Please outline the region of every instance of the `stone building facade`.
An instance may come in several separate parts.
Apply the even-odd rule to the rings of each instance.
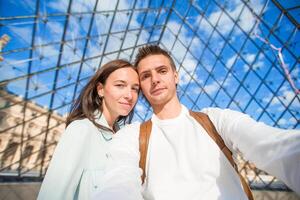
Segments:
[[[1,89],[0,92],[0,176],[36,176],[38,177],[43,176],[53,153],[53,151],[65,127],[65,118],[55,112],[49,113],[49,110],[40,106],[33,102],[29,101],[25,102],[22,97],[20,97]]]

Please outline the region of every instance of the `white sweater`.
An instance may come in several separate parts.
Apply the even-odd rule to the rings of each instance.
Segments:
[[[40,190],[37,200],[88,200],[92,198],[94,194],[105,189],[105,187],[110,187],[110,180],[115,178],[109,174],[116,175],[109,169],[109,165],[118,166],[114,164],[110,156],[110,146],[112,142],[112,132],[98,129],[92,122],[87,119],[80,120],[76,120],[67,127],[60,140],[56,148]],[[96,120],[96,122],[104,126],[109,127],[103,115]],[[135,193],[135,198],[142,195],[139,193]],[[129,187],[137,189],[139,185]],[[131,177],[139,177],[138,173]],[[112,184],[117,185],[116,180]],[[119,191],[115,194],[120,194],[120,189]],[[115,153],[113,157],[117,157]]]
[[[173,119],[160,120],[154,114],[152,118],[153,125],[148,150],[146,169],[147,178],[142,188],[132,188],[140,183],[140,177],[136,176],[138,170],[139,154],[139,128],[140,124],[136,123],[128,126],[120,130],[113,141],[111,152],[116,159],[122,157],[117,166],[110,166],[116,176],[110,182],[114,192],[110,194],[110,190],[104,190],[98,195],[99,199],[104,195],[110,199],[114,199],[118,193],[126,188],[136,192],[129,192],[130,199],[140,199],[140,197],[131,195],[141,191],[145,200],[180,200],[184,199],[195,200],[203,199],[218,200],[247,199],[242,187],[238,176],[226,158],[217,145],[209,136],[197,121],[189,115],[188,110],[183,106],[179,116]],[[300,195],[300,130],[284,130],[271,127],[255,121],[245,114],[227,109],[208,108],[201,111],[208,115],[228,147],[234,152],[241,151],[245,158],[255,163],[257,167],[277,177],[286,183],[292,189]],[[122,182],[120,173],[127,179]],[[113,184],[117,179],[119,183]]]

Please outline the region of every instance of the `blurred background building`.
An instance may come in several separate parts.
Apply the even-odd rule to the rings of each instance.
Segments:
[[[71,104],[93,73],[107,61],[118,58],[123,58],[133,61],[138,48],[146,44],[157,44],[169,51],[174,58],[180,77],[178,92],[181,102],[189,108],[196,110],[209,106],[215,106],[237,110],[248,114],[255,119],[275,127],[299,129],[300,109],[300,56],[300,24],[300,2],[279,0],[91,0],[26,0],[22,1],[2,0],[0,4],[0,37],[2,36],[0,48],[0,193],[0,199],[34,199],[36,195],[55,147],[65,127],[64,121]],[[258,169],[252,164],[244,161],[241,154],[237,159],[241,173],[246,177],[255,194],[256,199],[300,199],[279,180]],[[152,110],[141,95],[135,110],[134,120],[143,121],[151,116]]]
[[[26,102],[27,110],[26,114],[24,114],[24,100],[20,97],[9,93],[3,88],[0,92],[1,95],[0,100],[0,108],[4,110],[0,112],[0,131],[2,132],[0,136],[0,164],[1,170],[0,174],[2,181],[17,178],[19,170],[22,174],[22,177],[40,177],[40,174],[44,174],[53,153],[53,151],[65,127],[64,123],[65,118],[54,112],[49,120],[49,128],[47,125],[48,108],[42,107],[30,101]],[[8,110],[3,108],[8,107]],[[21,124],[25,124],[22,127]]]

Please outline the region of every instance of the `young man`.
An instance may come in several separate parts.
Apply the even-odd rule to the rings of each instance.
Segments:
[[[202,199],[217,200],[248,199],[243,189],[238,175],[228,160],[218,146],[205,131],[203,127],[190,115],[188,109],[180,103],[176,93],[176,86],[179,80],[174,63],[169,54],[158,46],[145,46],[138,51],[135,64],[140,78],[140,86],[143,93],[151,105],[154,113],[151,119],[152,123],[152,129],[148,149],[146,164],[146,178],[142,188],[137,187],[141,182],[139,175],[139,134],[140,124],[133,124],[122,129],[116,135],[114,146],[111,151],[111,156],[122,154],[123,158],[118,164],[114,163],[110,166],[115,176],[115,180],[110,180],[110,184],[107,188],[130,188],[131,199],[140,199],[139,192],[140,190],[145,200],[163,200]],[[255,121],[245,114],[227,109],[207,108],[201,111],[206,113],[223,139],[226,145],[234,154],[239,151],[243,153],[244,157],[254,163],[259,168],[277,177],[286,183],[291,189],[300,195],[300,130],[284,130],[271,127]],[[114,194],[119,194],[116,189]],[[108,194],[107,190],[102,194]]]

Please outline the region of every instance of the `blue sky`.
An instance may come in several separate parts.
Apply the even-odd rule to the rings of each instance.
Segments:
[[[197,110],[209,106],[216,106],[238,110],[249,114],[256,119],[275,126],[299,128],[300,111],[300,98],[287,80],[278,56],[278,51],[271,49],[271,44],[277,47],[283,47],[282,54],[285,63],[296,87],[300,89],[299,70],[300,38],[299,31],[290,21],[271,1],[253,0],[246,5],[240,0],[231,1],[193,1],[192,5],[187,1],[176,1],[173,10],[169,13],[173,1],[163,1],[159,0],[145,1],[121,0],[117,6],[117,0],[100,0],[96,8],[96,12],[93,22],[90,13],[95,7],[95,0],[74,0],[71,9],[71,14],[64,39],[65,41],[61,53],[60,51],[68,5],[68,1],[40,0],[38,10],[39,18],[35,21],[35,16],[37,12],[37,1],[29,0],[20,1],[6,0],[1,0],[0,6],[1,18],[0,34],[9,34],[11,40],[3,50],[5,61],[1,63],[1,68],[0,82],[8,82],[8,89],[12,92],[32,100],[41,105],[53,109],[62,114],[66,113],[69,108],[68,104],[78,92],[97,68],[106,62],[117,57],[133,60],[136,50],[135,46],[141,45],[151,42],[159,42],[162,47],[170,51],[176,63],[180,76],[180,84],[178,88],[178,94],[181,100],[186,106]],[[135,120],[142,120],[150,116],[151,112],[145,105],[145,100],[141,98],[136,108]],[[285,7],[296,6],[295,1],[284,1]],[[113,16],[113,10],[118,6],[118,13]],[[27,73],[37,73],[28,79]],[[89,32],[90,39],[86,44],[86,37]],[[264,43],[260,38],[267,39],[269,44]],[[84,54],[85,63],[80,63]],[[32,39],[34,28],[36,33]],[[25,91],[27,83],[29,90]],[[33,45],[34,49],[29,48]],[[54,94],[53,89],[57,90]]]

